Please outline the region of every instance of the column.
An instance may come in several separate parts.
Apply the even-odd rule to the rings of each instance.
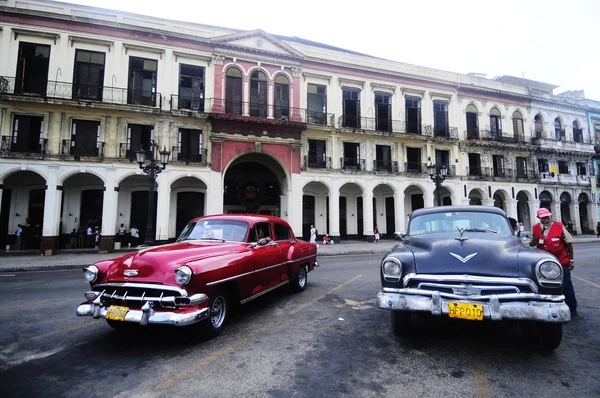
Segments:
[[[224,57],[216,55],[213,55],[212,62],[214,69],[214,87],[213,91],[216,98],[215,102],[212,104],[212,108],[209,108],[209,112],[221,113],[225,112],[224,102],[225,98],[225,94],[223,90],[223,83],[225,79],[223,72],[223,65]]]
[[[389,236],[393,236],[393,232],[400,232],[407,233],[407,222],[408,218],[405,211],[404,199],[404,195],[402,191],[398,191],[394,193],[395,223],[395,231],[388,231]]]
[[[571,218],[573,225],[576,234],[581,235],[582,232],[581,227],[581,222],[579,210],[579,203],[577,202],[573,202],[569,205],[569,209],[571,214]]]
[[[163,172],[157,179],[158,186],[157,201],[157,213],[155,231],[155,239],[157,240],[157,244],[164,244],[169,239],[168,234],[170,215],[171,211],[170,202],[171,190],[170,185],[165,174],[169,172]]]
[[[529,229],[531,229],[531,225],[532,226],[538,222],[537,216],[537,212],[539,209],[540,202],[537,200],[532,200],[534,201],[529,201],[527,202],[529,207],[530,219],[530,224]]]
[[[367,183],[367,188],[363,195],[363,230],[368,242],[374,241],[373,226],[374,222],[373,217],[373,192],[371,188],[369,183]]]
[[[511,217],[518,221],[517,208],[517,200],[513,199],[508,199],[506,202],[507,209],[507,213],[506,211],[508,217]]]
[[[101,253],[111,252],[114,248],[115,237],[117,228],[117,215],[118,197],[119,189],[116,185],[116,171],[110,170],[107,175],[107,180],[104,188],[102,217],[101,234],[99,249]]]
[[[40,254],[53,255],[58,246],[60,215],[60,208],[62,200],[62,186],[57,186],[57,167],[49,167],[49,175],[46,188],[45,197],[43,221],[41,245],[40,246]]]
[[[290,83],[290,102],[292,110],[291,121],[302,121],[303,117],[300,113],[300,86],[301,88],[300,78],[302,74],[302,70],[299,68],[292,67],[293,80]]]
[[[335,240],[335,243],[340,243],[339,207],[339,200],[340,196],[339,192],[339,188],[337,184],[333,182],[331,190],[329,193],[329,206],[330,228],[329,234],[331,239]]]

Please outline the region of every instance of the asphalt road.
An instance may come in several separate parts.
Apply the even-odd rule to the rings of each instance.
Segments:
[[[427,319],[419,320],[417,336],[409,338],[397,338],[391,333],[389,312],[375,308],[375,297],[380,287],[378,269],[381,255],[325,257],[320,259],[321,267],[308,275],[309,285],[303,293],[293,294],[284,288],[249,303],[236,313],[221,336],[208,341],[191,331],[166,328],[143,328],[124,334],[115,332],[102,320],[75,317],[75,308],[81,302],[87,286],[80,271],[29,272],[0,275],[0,396],[5,397],[105,397],[109,396],[162,397],[481,397],[543,396],[548,397],[600,397],[600,338],[599,331],[600,276],[595,272],[599,264],[596,245],[576,245],[577,266],[574,282],[580,305],[580,316],[566,326],[562,346],[552,354],[542,353],[527,348],[515,324]]]

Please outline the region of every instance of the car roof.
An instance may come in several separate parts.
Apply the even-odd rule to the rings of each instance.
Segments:
[[[190,221],[195,222],[201,220],[206,220],[215,219],[243,221],[250,223],[250,224],[258,222],[279,222],[287,225],[286,221],[278,217],[274,216],[258,214],[213,214],[215,215],[201,216]]]
[[[501,209],[494,206],[472,205],[464,205],[462,206],[444,206],[438,207],[424,208],[416,210],[412,213],[410,217],[412,218],[419,215],[440,213],[453,212],[482,212],[503,215],[501,216],[506,216],[506,213]]]

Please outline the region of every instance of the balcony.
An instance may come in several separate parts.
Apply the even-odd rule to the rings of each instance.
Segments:
[[[413,162],[405,162],[404,165],[404,173],[407,174],[427,174],[427,164],[425,163]]]
[[[189,148],[181,148],[177,146],[173,146],[171,152],[171,161],[176,161],[183,162],[187,164],[192,163],[208,163],[208,156],[206,148],[197,148],[193,149]]]
[[[60,155],[64,156],[85,157],[104,157],[104,142],[97,142],[95,148],[77,148],[75,140],[69,140],[63,139],[61,143]]]
[[[458,132],[458,128],[455,127],[443,126],[440,128],[434,128],[434,133],[433,135],[434,139],[453,140],[457,140],[459,139]]]
[[[308,113],[306,109],[286,107],[287,106],[267,105],[256,102],[231,101],[212,97],[209,101],[209,111],[213,117],[228,119],[238,119],[243,120],[247,118],[260,119],[264,122],[272,123],[276,121],[274,124],[290,124],[294,125],[299,124],[303,125],[307,123]],[[331,121],[327,119],[331,114],[320,114],[321,116],[326,115],[322,121],[324,123],[330,123]],[[315,117],[315,112],[310,114]]]
[[[464,131],[465,139],[468,140],[479,140],[480,138],[480,133],[478,128],[470,128]]]
[[[170,109],[172,111],[180,110],[178,111],[197,112],[202,113],[209,108],[210,104],[210,99],[206,99],[198,97],[181,96],[171,94],[169,103]]]
[[[489,167],[473,166],[467,166],[467,173],[468,177],[471,177],[477,179],[485,179],[490,177],[490,171]]]
[[[398,172],[398,163],[397,161],[385,160],[373,160],[373,171],[377,173],[392,173],[394,174]]]
[[[565,137],[561,135],[559,140],[554,135],[550,138],[546,132],[541,132],[537,131],[535,137],[531,141],[532,144],[540,147],[558,149],[586,151],[590,153],[594,151],[593,143],[590,137],[586,137],[578,136],[576,141],[567,141]]]
[[[344,170],[353,172],[362,171],[366,171],[365,164],[365,159],[351,158],[347,158],[342,157],[340,160],[341,169]]]
[[[315,111],[305,110],[306,114],[306,120],[307,124],[311,125],[329,127],[335,127],[335,115],[331,113],[327,113],[319,112]]]
[[[326,157],[324,153],[321,155],[304,155],[304,161],[303,165],[305,170],[310,169],[332,169],[331,161],[331,157]]]
[[[47,138],[31,137],[27,140],[20,139],[10,136],[2,136],[0,143],[0,151],[4,157],[9,154],[36,155],[45,156],[47,149]]]
[[[559,174],[558,177],[558,181],[559,183],[568,184],[576,184],[577,182],[576,176],[575,175],[565,174]]]
[[[516,168],[514,177],[518,180],[534,180],[536,179],[535,174],[534,172],[530,170],[517,169]]]
[[[494,178],[494,180],[509,180],[513,178],[513,171],[512,169],[504,168],[498,168],[494,167],[493,169],[492,167],[492,175]]]
[[[491,141],[510,144],[519,144],[528,143],[528,142],[524,135],[516,135],[504,134],[500,132],[496,132],[488,130],[484,130],[481,139],[485,141]]]
[[[136,152],[140,147],[135,148],[130,145],[132,144],[124,143],[119,143],[119,158],[128,159],[132,162],[136,160]],[[155,159],[155,155],[153,151],[145,150],[147,160],[151,160]]]
[[[96,85],[87,85],[75,84],[67,82],[53,81],[42,79],[28,79],[17,84],[14,77],[1,76],[0,79],[0,95],[6,94],[27,97],[37,97],[47,99],[59,99],[93,103],[93,102],[144,107],[162,108],[162,95],[159,93],[138,89],[134,89],[111,87]]]
[[[578,185],[586,186],[590,186],[591,184],[591,177],[586,175],[578,175],[577,174],[576,179]]]
[[[558,177],[553,173],[548,171],[543,171],[538,173],[538,177],[540,182],[543,183],[555,183],[558,181]]]

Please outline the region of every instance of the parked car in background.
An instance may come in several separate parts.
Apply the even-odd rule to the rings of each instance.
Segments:
[[[382,288],[377,297],[378,308],[390,310],[393,331],[402,335],[411,329],[411,317],[417,314],[428,314],[472,321],[491,321],[514,320],[519,321],[524,336],[532,345],[551,351],[559,346],[562,338],[562,324],[570,321],[570,311],[564,300],[562,289],[563,270],[555,257],[546,252],[523,245],[518,237],[514,235],[506,215],[500,208],[479,206],[445,206],[418,210],[411,214],[406,235],[400,235],[402,242],[384,256],[380,270]]]
[[[289,285],[294,292],[302,292],[306,286],[308,273],[317,266],[317,245],[297,239],[287,222],[277,217],[258,215],[213,215],[195,219],[188,223],[175,243],[154,247],[146,247],[120,258],[99,262],[83,269],[92,289],[85,293],[86,301],[77,308],[77,315],[106,319],[109,325],[115,328],[121,328],[128,323],[146,324],[165,324],[175,326],[199,325],[206,336],[213,337],[220,334],[228,319],[233,303],[245,303],[279,287]]]

